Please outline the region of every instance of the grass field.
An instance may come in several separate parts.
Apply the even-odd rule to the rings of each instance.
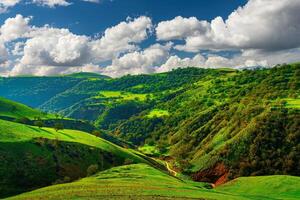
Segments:
[[[208,189],[209,185],[205,183],[200,183],[189,181],[183,181],[144,164],[134,164],[125,166],[117,167],[101,172],[91,177],[85,178],[72,183],[57,185],[44,188],[16,196],[8,199],[98,199],[186,199],[214,199],[221,200],[225,199],[236,200],[250,199],[254,200],[271,199],[299,199],[299,184],[300,178],[296,177],[284,176],[255,177],[245,178],[240,178],[215,189]]]

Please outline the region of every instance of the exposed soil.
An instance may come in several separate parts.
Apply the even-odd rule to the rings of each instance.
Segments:
[[[205,170],[200,171],[191,175],[194,181],[207,182],[213,183],[213,187],[220,185],[228,181],[228,171],[229,171],[225,165],[223,164],[225,163],[216,163],[214,166]]]

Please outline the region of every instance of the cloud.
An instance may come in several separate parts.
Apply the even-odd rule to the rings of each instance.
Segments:
[[[156,33],[158,41],[159,40],[172,40],[183,39],[187,37],[194,36],[196,36],[207,31],[209,24],[208,22],[204,21],[199,21],[196,17],[184,18],[180,16],[176,16],[173,20],[165,21],[160,22],[156,28]]]
[[[158,68],[157,69],[156,71],[159,72],[165,72],[181,67],[181,68],[190,67],[204,67],[205,59],[201,54],[197,54],[192,58],[184,58],[182,59],[176,55],[170,56],[167,61]]]
[[[0,3],[0,14],[3,13],[7,12],[8,8],[12,7],[19,3],[21,0],[1,0]]]
[[[169,21],[160,22],[156,28],[157,40],[169,40],[180,39],[185,41],[184,45],[177,45],[175,48],[182,51],[195,52],[206,49],[258,49],[268,51],[274,51],[295,48],[300,46],[300,23],[300,14],[298,11],[300,8],[300,1],[290,0],[272,1],[272,3],[268,0],[249,0],[245,6],[239,8],[231,13],[225,21],[221,17],[217,17],[210,22],[196,19],[192,17],[188,18],[177,17]]]
[[[35,29],[30,33],[31,38],[26,41],[24,47],[24,54],[20,61],[22,65],[47,66],[76,66],[81,65],[88,61],[89,57],[89,38],[85,36],[79,36],[72,33],[67,29],[59,29],[48,27],[46,27]]]
[[[119,24],[113,27],[106,29],[103,35],[100,39],[91,42],[92,50],[94,55],[95,61],[101,61],[108,60],[114,57],[117,57],[120,53],[124,53],[124,52],[136,50],[138,47],[134,44],[140,43],[148,37],[149,30],[150,32],[152,27],[152,20],[148,17],[142,16],[133,20],[119,23]]]
[[[165,45],[155,44],[150,46],[142,51],[136,51],[129,53],[126,54],[120,57],[113,60],[111,65],[106,67],[103,71],[102,73],[108,75],[112,77],[116,77],[127,74],[140,74],[151,73],[155,72],[157,67],[168,58],[170,49],[172,44],[170,43],[169,43]]]
[[[27,2],[38,5],[39,6],[43,6],[53,8],[60,6],[68,6],[72,4],[74,0],[29,0],[25,2]],[[8,11],[8,9],[13,7],[21,2],[21,0],[0,0],[0,14]],[[100,3],[100,0],[81,0],[81,1],[93,3]]]
[[[18,61],[15,68],[12,72],[12,74],[25,73],[42,74],[46,73],[60,72],[62,73],[69,70],[59,70],[55,67],[76,67],[83,66],[89,63],[96,63],[110,60],[117,57],[122,53],[126,53],[139,49],[137,45],[139,43],[146,39],[152,27],[152,23],[150,18],[142,16],[132,20],[119,23],[119,24],[110,28],[106,29],[102,36],[98,38],[92,38],[82,35],[78,35],[74,34],[67,29],[60,29],[47,26],[41,27],[27,26],[31,18],[25,18],[18,14],[15,18],[8,19],[3,26],[3,33],[0,37],[3,37],[7,41],[11,41],[18,38],[22,38],[26,41],[15,43],[12,54],[22,56]],[[45,67],[49,67],[49,70],[41,69],[41,66]],[[8,34],[11,32],[15,34]]]
[[[38,5],[45,6],[49,6],[47,7],[53,8],[57,6],[68,6],[72,4],[69,1],[65,0],[32,0],[32,3],[34,3]]]
[[[0,64],[2,64],[8,61],[8,53],[6,48],[4,44],[5,43],[1,43],[0,41]]]
[[[94,3],[100,3],[100,0],[82,0],[82,1]]]
[[[28,25],[31,18],[31,17],[24,18],[22,15],[19,14],[15,16],[17,17],[6,19],[3,25],[1,26],[0,31],[0,40],[7,42],[17,39],[24,36],[24,34],[28,32],[30,29],[29,25]]]

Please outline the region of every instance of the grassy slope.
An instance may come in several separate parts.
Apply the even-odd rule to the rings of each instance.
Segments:
[[[289,176],[279,175],[275,175],[273,176],[268,176],[246,177],[241,177],[227,183],[216,188],[217,191],[224,192],[234,193],[240,195],[244,197],[249,197],[255,199],[300,199],[300,177]]]
[[[299,178],[295,177],[285,176],[256,177],[246,178],[240,178],[229,183],[221,187],[214,189],[206,189],[207,185],[204,183],[199,183],[188,181],[183,181],[166,174],[145,164],[136,164],[121,167],[117,167],[101,172],[96,175],[71,183],[51,186],[10,198],[8,199],[125,199],[213,199],[230,199],[235,200],[252,199],[297,199],[300,197],[299,190]]]
[[[49,128],[44,128],[40,129],[36,127],[0,120],[0,198],[3,197],[31,190],[49,185],[59,179],[61,180],[68,176],[72,181],[86,176],[87,169],[90,165],[95,164],[99,165],[99,170],[104,170],[114,166],[118,166],[123,164],[127,160],[133,163],[148,162],[142,158],[136,152],[122,148],[107,141],[84,132],[71,130],[61,130],[57,132],[53,129]]]
[[[1,98],[0,96],[0,116],[15,118],[19,118],[24,117],[31,119],[38,117],[43,119],[51,117],[51,115],[48,115],[43,113],[39,111],[22,104],[8,100],[9,99]]]
[[[61,130],[57,132],[51,128],[44,128],[40,129],[33,126],[29,126],[11,122],[0,120],[0,127],[1,131],[0,136],[0,142],[16,142],[29,141],[35,138],[44,138],[68,142],[74,142],[86,145],[93,147],[100,148],[106,151],[112,152],[116,155],[127,158],[130,158],[137,162],[141,162],[144,160],[127,150],[102,139],[81,131],[71,130]]]

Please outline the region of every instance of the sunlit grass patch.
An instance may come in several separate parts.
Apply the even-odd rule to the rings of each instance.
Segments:
[[[152,109],[154,110],[151,110],[147,116],[149,118],[159,117],[157,118],[161,117],[168,116],[170,115],[168,111],[166,110],[156,109]]]

